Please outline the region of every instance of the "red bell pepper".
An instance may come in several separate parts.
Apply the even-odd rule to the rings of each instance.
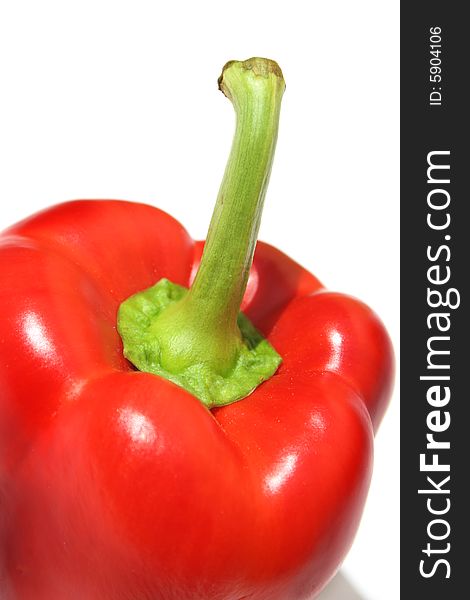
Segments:
[[[372,468],[373,433],[382,418],[391,391],[393,363],[390,341],[376,314],[356,299],[326,290],[315,277],[272,246],[259,242],[250,268],[275,144],[283,79],[278,66],[267,60],[253,59],[226,65],[220,86],[236,107],[237,121],[235,139],[202,260],[203,243],[195,243],[176,220],[154,207],[122,201],[74,201],[48,209],[7,230],[0,239],[0,591],[1,600],[300,600],[314,597],[334,574],[351,544],[362,512]],[[171,304],[156,315],[147,289],[163,278],[170,281]],[[231,379],[242,353],[267,347],[256,384],[248,371],[259,358],[249,355],[235,383]],[[263,340],[248,323],[246,336],[236,326],[240,308],[268,341]],[[121,303],[119,326],[129,359],[146,363],[137,370],[124,356],[116,321]],[[133,318],[148,338],[146,347],[133,338]]]

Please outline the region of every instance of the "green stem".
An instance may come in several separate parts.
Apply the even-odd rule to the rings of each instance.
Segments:
[[[188,304],[194,307],[195,312],[202,310],[207,323],[214,327],[230,328],[235,325],[247,283],[259,229],[261,216],[276,145],[281,101],[285,86],[281,71],[275,62],[264,59],[254,58],[244,62],[231,62],[226,65],[219,80],[219,87],[232,102],[237,116],[235,136],[209,229],[202,259],[196,278],[188,296]]]
[[[165,280],[125,301],[121,306],[118,321],[119,330],[123,338],[125,355],[139,368],[168,378],[189,390],[209,406],[226,404],[245,396],[274,373],[281,359],[269,344],[239,312],[254,254],[264,200],[271,170],[277,137],[281,101],[285,86],[281,70],[275,62],[260,58],[253,58],[243,62],[233,61],[225,64],[218,86],[231,101],[236,113],[236,129],[233,143],[213,214],[200,266],[191,289],[186,291]]]

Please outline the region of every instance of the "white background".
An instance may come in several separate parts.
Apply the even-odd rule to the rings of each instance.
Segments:
[[[399,1],[337,0],[333,2],[221,1],[56,1],[17,1],[0,3],[0,229],[47,205],[74,198],[122,198],[155,204],[177,217],[196,239],[204,237],[230,145],[234,122],[231,105],[217,90],[216,79],[228,59],[245,59],[254,55],[271,57],[280,63],[287,81],[278,145],[260,236],[312,270],[327,286],[361,297],[381,315],[398,349],[398,202],[398,37]],[[398,404],[397,391],[376,441],[376,460],[372,487],[359,533],[338,577],[321,596],[321,600],[396,600],[399,596],[399,456]]]

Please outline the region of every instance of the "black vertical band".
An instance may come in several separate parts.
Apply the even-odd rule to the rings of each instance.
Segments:
[[[402,2],[401,7],[401,266],[402,276],[401,299],[401,428],[402,436],[401,459],[401,598],[461,599],[468,575],[468,556],[470,505],[470,421],[469,417],[470,395],[465,375],[470,372],[470,329],[469,320],[470,235],[466,222],[470,199],[467,182],[470,178],[470,160],[467,137],[470,133],[470,107],[465,90],[469,89],[470,29],[463,15],[463,4],[431,0],[423,3]]]

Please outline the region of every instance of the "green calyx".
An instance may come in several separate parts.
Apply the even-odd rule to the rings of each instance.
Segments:
[[[234,105],[237,119],[234,139],[209,229],[200,266],[193,284],[189,290],[163,279],[154,286],[136,294],[121,304],[118,315],[118,329],[123,341],[125,356],[139,369],[167,378],[188,390],[209,407],[225,405],[248,396],[258,385],[273,376],[281,361],[280,356],[240,311],[255,248],[263,205],[276,145],[281,100],[285,86],[281,71],[276,63],[267,59],[255,58],[243,62],[232,61],[225,65],[218,86]]]
[[[188,290],[163,278],[157,284],[131,297],[122,303],[119,312],[119,330],[124,342],[124,353],[126,358],[141,370],[163,377],[179,385],[194,395],[209,408],[225,405],[247,396],[263,381],[276,372],[281,361],[280,357],[271,345],[255,328],[246,316],[239,312],[237,322],[242,342],[232,369],[223,376],[207,362],[203,360],[196,360],[178,372],[166,369],[162,354],[166,350],[160,346],[160,338],[155,331],[158,327],[158,316],[170,306],[175,306],[188,295]]]

